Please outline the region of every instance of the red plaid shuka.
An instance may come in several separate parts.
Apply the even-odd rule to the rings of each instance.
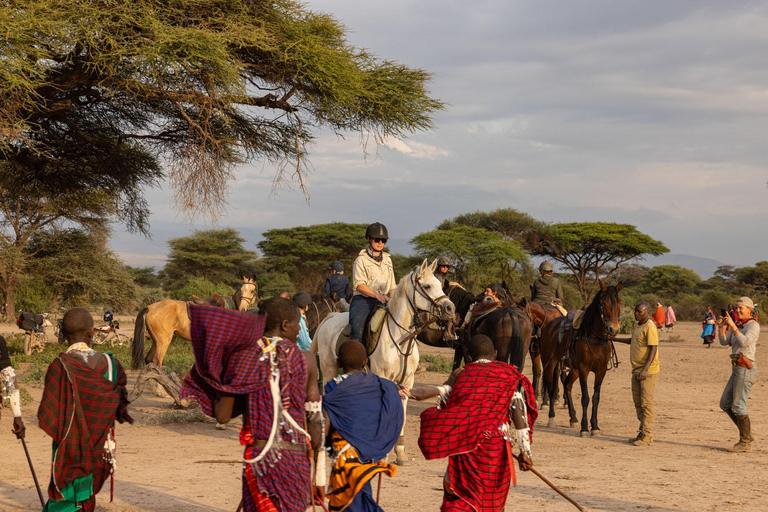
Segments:
[[[213,403],[218,393],[238,395],[233,412],[233,417],[244,413],[244,423],[240,438],[245,447],[245,457],[250,459],[259,453],[253,442],[268,439],[272,424],[272,400],[269,385],[270,364],[268,359],[261,360],[263,353],[257,342],[262,336],[266,319],[265,315],[255,315],[205,306],[190,306],[191,336],[196,363],[183,382],[181,397],[197,399],[204,413],[213,417]],[[311,468],[307,451],[281,450],[282,458],[262,475],[254,474],[252,466],[247,465],[243,475],[243,508],[245,512],[260,510],[264,503],[262,496],[268,496],[272,504],[281,512],[303,512],[309,504],[311,488],[310,481]],[[280,372],[280,384],[283,407],[301,426],[305,426],[304,409],[307,374],[306,361],[296,343],[283,339],[275,344]],[[284,435],[283,441],[290,443],[291,439]]]
[[[509,422],[509,410],[513,394],[520,385],[524,390],[527,404],[529,425],[532,431],[537,415],[537,408],[531,383],[514,366],[498,361],[468,364],[457,380],[445,407],[441,409],[431,408],[421,413],[421,431],[418,443],[426,459],[449,457],[447,479],[452,491],[459,498],[454,500],[446,498],[443,503],[442,510],[497,511],[503,509],[509,489],[511,473],[504,440],[499,430],[500,425]]]
[[[110,465],[105,459],[105,441],[117,418],[133,421],[124,411],[127,379],[122,366],[114,359],[117,379],[114,383],[104,377],[108,370],[107,358],[102,358],[96,368],[91,369],[80,355],[63,353],[51,363],[46,373],[44,390],[38,413],[39,425],[54,441],[54,451],[51,480],[48,491],[50,499],[56,501],[65,500],[60,491],[74,480],[92,475],[93,483],[93,496],[99,492],[104,482],[110,476]],[[92,497],[89,503],[83,503],[83,510],[93,510],[94,502]]]

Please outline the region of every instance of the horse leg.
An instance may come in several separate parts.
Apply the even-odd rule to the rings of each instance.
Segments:
[[[580,437],[586,437],[589,433],[587,418],[587,412],[590,400],[588,385],[589,368],[580,368],[579,375],[579,379],[582,397],[581,395],[582,415]]]
[[[402,400],[404,411],[404,417],[401,432],[395,447],[396,463],[399,466],[406,466],[410,465],[410,460],[407,456],[405,449],[405,444],[404,439],[405,429],[407,417],[407,408],[408,398],[404,397]]]
[[[569,411],[570,423],[571,428],[575,428],[578,423],[576,412],[572,398],[572,391],[573,385],[576,379],[579,378],[579,373],[577,370],[571,369],[568,373],[565,381],[563,394],[564,400],[567,403]]]
[[[554,395],[556,394],[558,385],[555,376],[559,371],[559,363],[555,363],[553,368],[553,364],[548,364],[545,370],[545,380],[547,383],[546,387],[548,388],[550,403],[551,405]],[[550,406],[548,416],[548,427],[555,427],[555,407]]]
[[[540,353],[536,353],[535,356],[532,352],[531,357],[533,376],[533,384],[535,397],[538,399],[541,398],[542,400],[542,406],[547,404],[548,399],[546,396],[542,396],[542,368],[541,357]]]
[[[598,407],[600,399],[600,394],[602,382],[608,368],[603,364],[602,370],[595,373],[595,380],[594,385],[591,421],[591,435],[596,436],[600,435],[600,430],[598,424]]]
[[[564,390],[566,386],[566,382],[568,374],[563,367],[559,374],[559,378],[563,385]],[[567,409],[569,406],[569,402],[570,396],[563,395],[562,405],[563,409]],[[553,402],[556,406],[560,402],[561,398],[557,394],[554,398],[555,401]]]

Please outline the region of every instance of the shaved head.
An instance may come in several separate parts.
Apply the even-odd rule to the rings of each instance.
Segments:
[[[469,343],[468,354],[472,361],[477,361],[481,359],[485,359],[494,360],[496,356],[496,352],[492,341],[488,336],[481,334],[477,334],[472,337]]]
[[[647,302],[641,302],[637,304],[636,307],[637,310],[650,311],[650,304]]]
[[[361,370],[367,361],[367,353],[365,348],[359,341],[351,340],[342,344],[339,349],[338,360],[339,365],[348,373],[355,370]]]
[[[62,334],[71,344],[79,342],[84,342],[89,344],[92,337],[93,327],[93,318],[89,311],[83,308],[74,308],[69,310],[64,314],[62,326]]]

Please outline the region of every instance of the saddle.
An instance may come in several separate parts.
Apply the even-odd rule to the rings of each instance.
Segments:
[[[509,306],[501,301],[494,301],[493,298],[487,296],[471,307],[466,316],[464,324],[467,325],[476,322],[493,311],[500,308],[507,307]]]
[[[387,314],[387,310],[385,306],[377,306],[371,312],[367,318],[365,327],[363,333],[363,338],[362,342],[366,349],[367,355],[371,355],[376,349],[378,345],[382,328]],[[345,342],[351,340],[351,325],[347,324],[337,338],[335,353],[338,355],[339,348]]]
[[[562,324],[559,333],[559,340],[562,341],[567,333],[572,330],[577,330],[581,327],[585,310],[572,310],[567,313],[565,321]]]

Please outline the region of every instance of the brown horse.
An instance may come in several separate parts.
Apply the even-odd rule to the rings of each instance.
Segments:
[[[541,333],[545,325],[555,319],[563,316],[559,309],[548,304],[539,304],[523,298],[515,301],[518,308],[526,312],[526,315],[530,318],[533,325],[533,330],[532,339],[530,347],[530,354],[532,362],[533,376],[533,386],[537,398],[541,398],[543,402],[542,405],[546,405],[548,401],[548,395],[545,393],[542,397],[542,368],[540,342]]]
[[[465,350],[471,337],[477,334],[487,335],[493,342],[497,353],[496,360],[506,362],[516,366],[521,372],[524,366],[525,357],[529,350],[532,332],[532,323],[528,316],[521,310],[516,307],[510,307],[505,304],[499,306],[492,303],[481,303],[473,309],[474,317],[464,332],[461,345]]]
[[[140,312],[136,319],[132,350],[132,369],[139,369],[146,363],[154,363],[160,367],[174,335],[190,340],[190,320],[188,315],[187,302],[169,299],[165,299],[152,304]],[[239,311],[247,311],[258,300],[258,286],[254,278],[249,278],[242,276],[243,282],[232,298]],[[152,345],[148,353],[144,356],[145,333],[148,333],[152,341]]]
[[[332,312],[343,312],[340,306],[340,301],[337,297],[334,291],[331,297],[320,293],[311,295],[312,301],[305,316],[310,337],[313,338],[316,330],[321,322]]]
[[[570,330],[560,339],[561,326],[567,317],[556,318],[544,326],[541,337],[541,356],[544,362],[544,379],[550,401],[548,427],[554,426],[555,408],[553,402],[556,393],[561,364],[566,364],[570,369],[564,384],[565,398],[569,408],[571,427],[576,427],[578,420],[571,395],[573,384],[579,378],[581,390],[582,417],[580,435],[583,437],[589,434],[587,418],[587,411],[589,404],[588,376],[590,372],[595,373],[591,421],[591,435],[599,435],[598,414],[601,386],[613,354],[613,345],[610,337],[618,333],[620,328],[621,299],[619,293],[623,284],[608,286],[600,281],[600,290],[585,311],[582,324],[578,329]]]

